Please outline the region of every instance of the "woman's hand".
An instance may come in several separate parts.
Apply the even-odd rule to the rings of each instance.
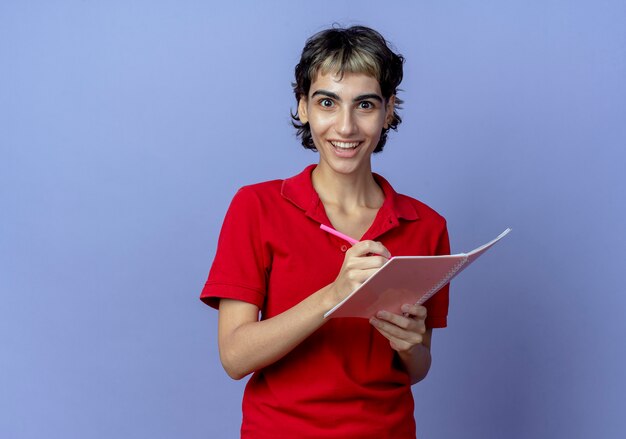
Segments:
[[[404,304],[402,307],[403,316],[386,311],[379,311],[376,316],[371,318],[370,322],[382,335],[388,339],[392,348],[400,353],[410,353],[416,345],[422,344],[426,330],[425,322],[427,310],[424,306]]]
[[[387,311],[379,311],[369,322],[385,337],[389,340],[391,348],[395,350],[409,376],[412,385],[420,381],[427,375],[430,368],[431,362],[430,348],[431,344],[432,329],[426,329],[425,322],[427,311],[424,306],[404,304],[401,308],[403,315],[394,314]]]
[[[384,265],[391,256],[389,251],[379,242],[365,240],[357,243],[346,252],[342,266],[336,279],[331,285],[331,289],[334,295],[334,301],[338,303],[357,288],[383,265]]]

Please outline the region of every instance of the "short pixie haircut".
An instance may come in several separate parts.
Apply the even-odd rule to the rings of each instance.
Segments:
[[[403,77],[403,66],[404,58],[399,54],[393,52],[382,35],[373,29],[363,26],[354,26],[347,28],[335,27],[319,32],[307,40],[302,52],[300,61],[295,67],[295,82],[292,84],[297,104],[301,98],[308,98],[311,83],[318,73],[325,74],[331,72],[337,72],[340,76],[346,73],[360,73],[370,75],[378,80],[385,101],[396,94]],[[292,124],[297,130],[297,136],[301,138],[302,145],[306,148],[316,151],[310,129],[309,123],[301,123],[297,110],[292,115]],[[373,152],[376,153],[382,151],[387,139],[387,133],[389,129],[396,130],[402,120],[397,111],[403,101],[396,97],[393,116],[387,128],[383,128],[379,142]]]

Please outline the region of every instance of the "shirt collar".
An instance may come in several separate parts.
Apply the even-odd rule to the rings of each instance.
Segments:
[[[306,213],[306,215],[320,223],[327,223],[328,221],[323,205],[318,195],[313,186],[311,177],[313,169],[318,165],[313,164],[308,166],[299,174],[284,180],[282,184],[281,195]],[[413,220],[419,219],[419,216],[413,204],[409,198],[396,192],[386,179],[379,175],[374,173],[373,176],[383,191],[385,199],[380,213],[384,214],[393,225],[398,224],[398,219]]]

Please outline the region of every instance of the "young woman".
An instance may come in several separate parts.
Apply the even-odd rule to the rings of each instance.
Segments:
[[[447,326],[448,289],[440,291],[423,306],[405,304],[401,316],[380,310],[371,320],[354,318],[323,319],[323,315],[381,267],[391,255],[418,255],[449,254],[449,245],[445,220],[425,204],[396,192],[385,179],[371,172],[371,155],[384,149],[388,129],[396,129],[401,120],[396,111],[400,100],[395,96],[402,77],[403,58],[392,51],[379,33],[363,26],[323,30],[308,40],[296,69],[295,95],[298,105],[293,120],[304,147],[319,152],[319,161],[292,178],[265,182],[241,188],[235,196],[225,217],[213,266],[200,298],[219,310],[219,347],[222,364],[232,378],[239,379],[253,373],[244,392],[242,434],[243,438],[415,438],[411,385],[423,379],[429,371],[432,328]],[[341,239],[319,229],[322,223],[361,241],[352,246]]]

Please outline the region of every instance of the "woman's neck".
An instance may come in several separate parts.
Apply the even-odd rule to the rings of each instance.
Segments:
[[[320,163],[312,172],[312,183],[322,202],[326,206],[336,206],[346,211],[352,211],[364,208],[372,208],[377,209],[383,204],[384,196],[381,189],[376,182],[373,176],[370,168],[361,171],[348,174],[342,174],[334,171]]]

